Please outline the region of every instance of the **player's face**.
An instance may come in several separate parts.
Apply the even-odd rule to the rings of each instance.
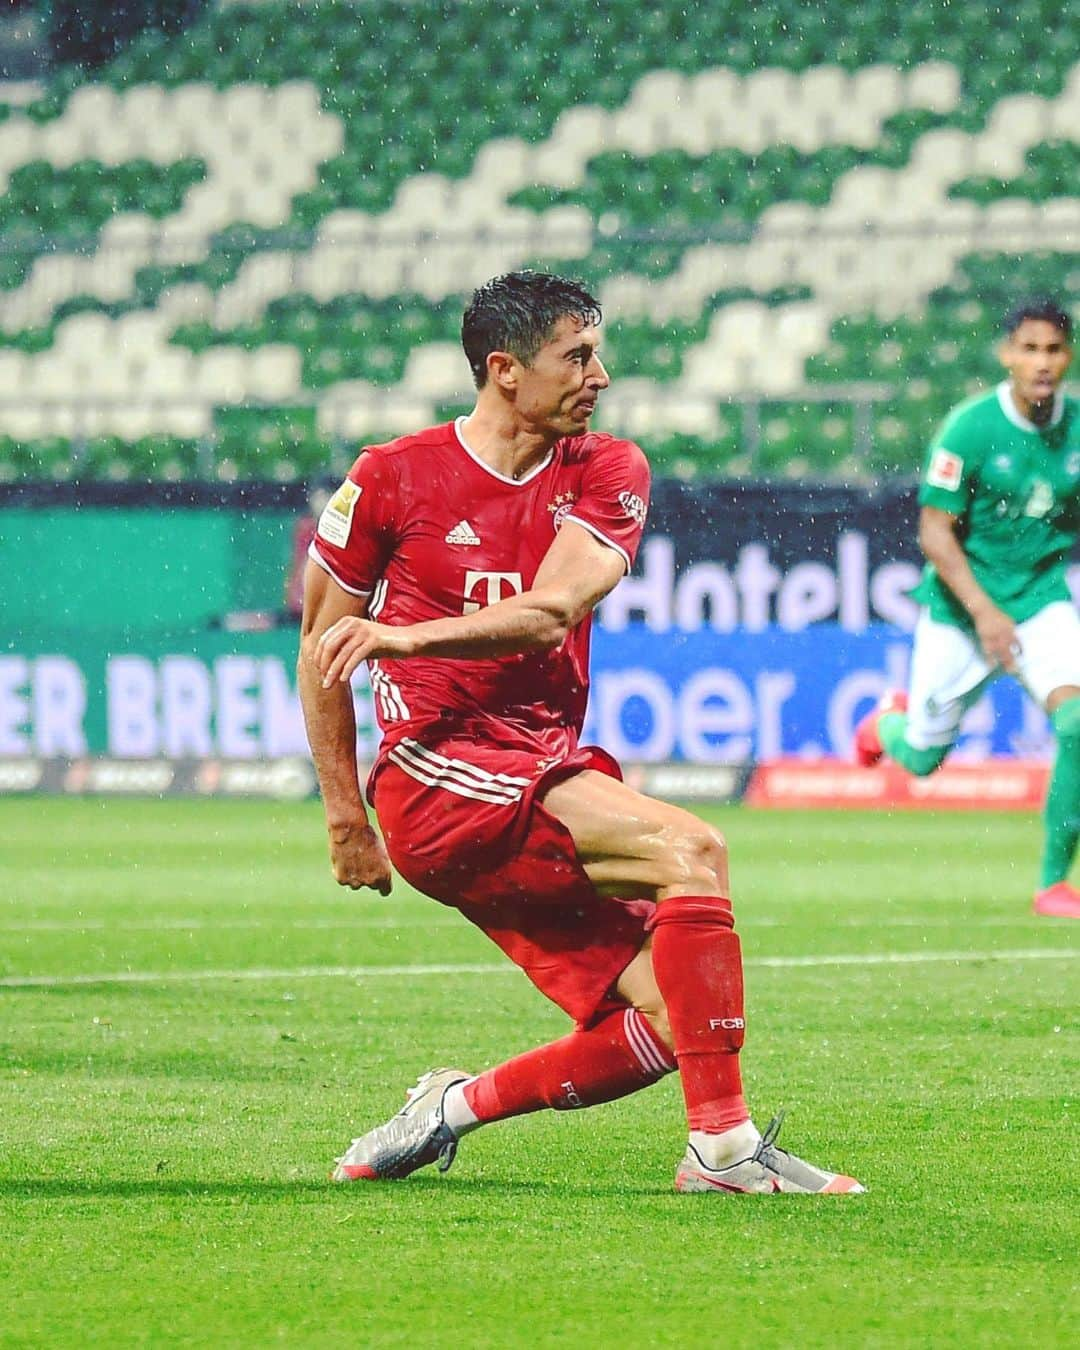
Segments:
[[[610,384],[609,376],[599,358],[599,333],[595,326],[583,326],[573,316],[565,316],[557,322],[552,337],[540,350],[530,366],[520,368],[516,401],[516,409],[526,422],[535,427],[560,436],[580,434],[586,430],[601,391]]]
[[[1026,318],[1006,339],[1000,348],[1000,359],[1010,375],[1013,391],[1021,411],[1046,405],[1052,401],[1070,363],[1072,352],[1064,333],[1052,323],[1042,319]]]

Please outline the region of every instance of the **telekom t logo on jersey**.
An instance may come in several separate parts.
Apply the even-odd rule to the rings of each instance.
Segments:
[[[523,582],[521,573],[474,571],[468,570],[465,575],[464,605],[463,613],[467,615],[510,596],[523,593]]]

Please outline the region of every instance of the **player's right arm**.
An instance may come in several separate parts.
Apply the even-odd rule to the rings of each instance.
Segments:
[[[937,507],[924,505],[920,512],[918,538],[923,554],[934,567],[939,577],[971,617],[980,644],[988,659],[1006,669],[1012,669],[1019,649],[1014,621],[997,607],[975,577],[956,533],[960,518]]]
[[[919,493],[920,512],[918,534],[919,545],[940,579],[970,617],[981,647],[988,660],[1008,670],[1013,669],[1019,648],[1014,621],[996,605],[974,575],[957,529],[967,519],[977,488],[987,447],[986,432],[972,412],[972,405],[966,403],[953,410],[936,433],[927,452]]]
[[[317,637],[340,618],[365,616],[368,598],[348,593],[322,568],[308,560],[305,581],[305,593],[297,671],[298,689],[312,755],[320,783],[326,818],[332,869],[339,884],[355,889],[369,887],[387,895],[391,889],[390,865],[383,843],[370,824],[359,782],[356,758],[356,727],[350,687],[344,683],[325,688],[315,658]]]

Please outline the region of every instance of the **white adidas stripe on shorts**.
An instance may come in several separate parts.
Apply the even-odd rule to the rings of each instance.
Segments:
[[[408,738],[404,738],[388,752],[388,758],[412,778],[427,785],[443,789],[464,797],[500,804],[510,805],[520,801],[523,789],[529,785],[530,778],[490,772],[459,758],[449,758],[429,749]]]

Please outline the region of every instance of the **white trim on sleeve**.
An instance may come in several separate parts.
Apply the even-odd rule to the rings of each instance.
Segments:
[[[612,540],[595,526],[589,522],[572,513],[568,513],[563,519],[563,524],[567,521],[573,521],[589,532],[600,541],[615,551],[623,558],[627,572],[631,569],[631,560],[629,555],[623,547]]]
[[[328,573],[338,586],[349,594],[362,598],[366,598],[372,593],[368,590],[360,590],[344,582],[317,550],[314,541],[309,545],[308,557],[326,572]]]

